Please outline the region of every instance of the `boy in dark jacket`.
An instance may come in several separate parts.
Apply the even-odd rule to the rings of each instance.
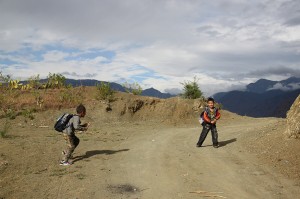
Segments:
[[[67,144],[67,149],[63,151],[63,155],[64,155],[63,159],[60,163],[60,165],[62,165],[67,166],[72,164],[69,160],[76,147],[77,147],[80,141],[78,137],[75,135],[75,131],[86,131],[88,128],[89,124],[87,123],[86,123],[82,125],[81,124],[80,118],[83,118],[86,114],[86,109],[81,103],[76,109],[77,114],[74,114],[72,118],[70,120],[68,124],[68,127],[63,131],[63,135],[65,140]]]
[[[214,107],[214,104],[215,102],[213,98],[208,98],[207,103],[208,107],[206,107],[203,116],[203,121],[204,119],[203,125],[203,129],[197,143],[197,147],[201,147],[209,131],[211,130],[212,137],[213,147],[217,148],[219,147],[218,140],[218,135],[216,125],[217,120],[221,117],[220,113],[218,109]]]

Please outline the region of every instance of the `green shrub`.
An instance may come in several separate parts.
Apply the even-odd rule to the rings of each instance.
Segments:
[[[23,109],[21,113],[22,117],[23,115],[24,117],[29,119],[32,120],[35,118],[33,114],[33,113],[37,111],[34,109]]]
[[[4,85],[1,83],[6,83],[4,84],[8,85],[8,82],[11,80],[11,76],[9,75],[3,75],[1,71],[0,72],[0,83],[2,87]]]
[[[77,93],[76,89],[69,88],[65,88],[60,90],[59,99],[61,103],[66,104],[77,104],[82,102],[82,91],[79,90]]]
[[[198,85],[198,81],[197,77],[194,77],[193,81],[186,81],[182,83],[181,83],[184,87],[183,89],[184,93],[182,95],[183,98],[190,99],[195,99],[200,98],[204,95],[203,94]]]
[[[61,88],[66,87],[65,80],[66,82],[66,78],[63,75],[59,74],[57,74],[53,73],[52,75],[50,72],[47,78],[49,80],[47,81],[46,88]]]
[[[2,91],[0,94],[0,110],[3,110],[6,103],[6,99]]]
[[[125,82],[123,85],[124,89],[125,87],[126,92],[131,93],[135,95],[141,95],[142,93],[142,89],[140,85],[136,82],[135,83],[131,83]]]
[[[40,108],[42,108],[42,107],[44,103],[44,99],[41,93],[40,91],[39,93],[39,91],[35,89],[35,90],[32,91],[32,94],[35,98],[36,105]]]
[[[39,73],[38,75],[30,77],[28,80],[29,89],[30,88],[35,89],[39,89],[42,85],[40,82],[40,80]]]
[[[5,118],[7,118],[11,120],[15,119],[18,115],[18,114],[15,110],[11,109],[7,109],[5,112]]]
[[[0,129],[0,137],[2,138],[6,138],[9,136],[7,135],[10,127],[10,125],[8,121],[9,120],[5,120],[4,126]]]
[[[59,101],[63,103],[70,103],[74,101],[74,96],[73,98],[72,92],[70,92],[67,88],[66,90],[62,90],[59,95]]]
[[[101,82],[100,84],[96,84],[97,91],[96,98],[98,100],[108,100],[106,101],[110,102],[114,100],[114,94],[115,92],[111,89],[110,84],[110,83]]]
[[[11,80],[11,76],[9,75],[3,75],[1,71],[0,72],[0,91],[1,93],[6,92],[9,88],[9,83]]]

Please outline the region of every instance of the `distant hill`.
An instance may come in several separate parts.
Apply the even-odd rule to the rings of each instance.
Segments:
[[[84,79],[78,80],[70,79],[66,79],[66,84],[69,85],[69,84],[73,86],[73,87],[84,86],[95,86],[96,84],[100,84],[101,82],[101,81],[90,79]],[[121,85],[113,82],[109,82],[110,84],[110,86],[113,90],[118,91],[125,92],[125,88]],[[108,82],[102,81],[106,83]]]
[[[66,79],[66,84],[68,85],[72,85],[73,87],[84,86],[94,86],[101,83],[101,81],[90,79],[82,79],[78,80],[72,79]],[[163,93],[153,88],[150,88],[148,89],[143,90],[141,95],[143,96],[147,96],[161,98],[168,98],[176,96],[168,93]],[[126,92],[125,88],[121,85],[117,83],[111,82],[109,82],[112,89],[116,91],[125,92]],[[41,79],[40,82],[47,82],[47,79]],[[26,81],[22,81],[21,83],[26,83]],[[106,83],[108,82],[102,81]]]
[[[261,79],[257,81],[254,83],[250,83],[250,84],[246,86],[247,90],[247,91],[255,93],[263,93],[273,89],[286,90],[295,90],[294,87],[298,85],[299,90],[300,88],[300,78],[294,77],[293,77],[288,78],[288,79],[280,81],[274,81],[263,79]]]
[[[274,85],[278,82],[269,80],[263,79],[261,79],[259,80],[254,83],[250,83],[250,84],[246,86],[247,90],[247,91],[255,93],[262,93],[266,92],[266,91],[274,86]]]
[[[70,84],[75,87],[83,85],[84,86],[94,86],[97,84],[101,83],[101,81],[95,80],[86,79],[82,80],[67,79],[66,82],[66,84]],[[147,96],[161,98],[168,98],[173,97],[175,96],[168,93],[163,93],[153,88],[151,88],[143,90],[141,95],[143,96]],[[112,89],[117,91],[126,92],[125,88],[121,85],[117,83],[111,82],[110,81],[110,85]]]
[[[173,97],[175,96],[168,93],[162,93],[159,91],[153,88],[150,88],[148,89],[143,90],[141,95],[144,96],[148,96],[162,98],[168,98]]]
[[[249,84],[246,91],[234,91],[218,93],[213,96],[217,101],[223,105],[224,109],[231,111],[240,115],[245,115],[255,117],[286,117],[286,113],[300,93],[300,78],[292,77],[282,81],[274,81],[263,79],[261,79],[254,83]]]

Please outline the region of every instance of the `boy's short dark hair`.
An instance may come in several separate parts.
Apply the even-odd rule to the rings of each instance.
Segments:
[[[210,96],[207,100],[207,102],[212,101],[214,104],[215,102],[215,100],[211,97]]]
[[[76,110],[77,114],[79,114],[87,111],[86,110],[86,109],[84,105],[81,104],[77,106]]]

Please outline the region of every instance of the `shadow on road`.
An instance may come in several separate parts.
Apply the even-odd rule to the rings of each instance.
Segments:
[[[226,145],[237,141],[237,138],[233,138],[233,139],[222,141],[219,142],[219,147],[221,147],[226,146]]]
[[[81,160],[90,158],[90,157],[103,154],[108,155],[112,155],[116,153],[122,152],[129,151],[129,149],[121,149],[119,150],[99,150],[87,151],[85,155],[79,156],[74,157],[73,163]]]

